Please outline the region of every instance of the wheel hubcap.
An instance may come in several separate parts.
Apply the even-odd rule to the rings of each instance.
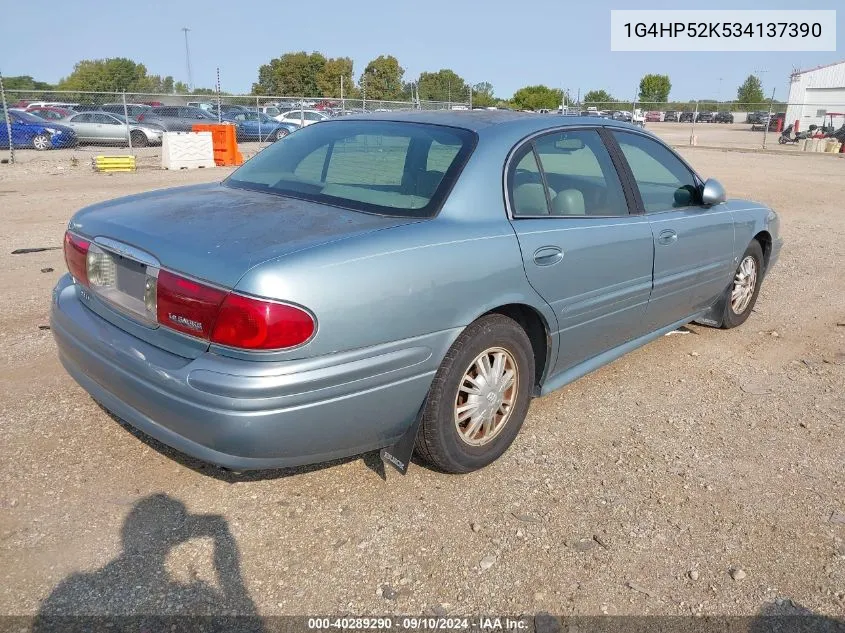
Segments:
[[[507,350],[497,347],[486,350],[477,356],[467,369],[459,385],[454,410],[454,421],[460,438],[467,444],[474,446],[481,446],[493,440],[505,426],[511,415],[519,387],[519,377],[517,365],[513,357]]]
[[[737,270],[731,295],[731,308],[735,314],[742,314],[749,306],[755,290],[757,278],[757,264],[755,259],[750,256],[746,256],[740,264]]]
[[[35,146],[39,149],[43,149],[47,147],[47,141],[44,137],[40,136],[39,136],[34,139]]]

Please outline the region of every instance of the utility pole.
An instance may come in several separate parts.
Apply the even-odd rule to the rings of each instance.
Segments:
[[[771,121],[773,104],[776,89],[773,88],[772,95],[769,104],[768,114],[765,121],[763,141],[762,147],[766,150],[767,136],[768,132]]]
[[[759,76],[758,78],[760,79],[761,89],[763,89],[763,80],[762,75],[764,75],[768,72],[767,69],[754,69],[753,72],[755,76]]]
[[[187,27],[181,27],[184,34],[185,42],[186,60],[186,64],[188,83],[188,87],[189,91],[193,92],[192,72],[191,67],[189,47],[188,40],[188,32],[191,30]]]

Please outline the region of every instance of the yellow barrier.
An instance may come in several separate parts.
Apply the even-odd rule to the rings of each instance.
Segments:
[[[130,155],[116,156],[101,156],[95,156],[94,165],[94,170],[101,172],[130,172],[136,170],[136,165],[135,156]]]

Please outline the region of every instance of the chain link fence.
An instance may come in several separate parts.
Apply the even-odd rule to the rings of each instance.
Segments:
[[[840,143],[845,135],[845,103],[787,103],[772,101],[753,103],[702,101],[656,103],[627,101],[573,104],[561,111],[568,115],[595,116],[630,122],[647,128],[674,146],[689,145],[744,148],[767,148],[771,146],[795,146],[802,138],[837,137]]]
[[[195,123],[228,123],[236,126],[238,140],[249,154],[283,138],[297,129],[325,119],[361,113],[418,110],[465,110],[473,107],[472,94],[456,94],[457,101],[392,101],[367,99],[365,92],[355,99],[315,97],[237,95],[209,92],[190,94],[37,91],[4,90],[1,94],[3,119],[0,126],[0,150],[4,161],[15,161],[15,151],[28,154],[37,150],[68,149],[93,155],[116,147],[137,154],[142,148],[160,146],[163,131],[190,131]],[[658,103],[616,102],[570,104],[542,116],[578,115],[604,117],[642,125],[676,147],[690,145],[744,148],[793,147],[806,136],[845,136],[845,104],[787,103],[772,101],[753,103],[702,101]]]
[[[326,119],[370,112],[458,109],[469,108],[465,103],[445,101],[399,101],[316,97],[235,95],[214,93],[178,94],[4,90],[0,96],[3,128],[0,132],[0,151],[8,150],[8,161],[14,162],[14,151],[72,149],[76,151],[100,153],[106,148],[126,148],[132,152],[144,147],[161,145],[163,131],[189,131],[198,123],[227,123],[236,126],[238,141],[257,151],[300,128]]]

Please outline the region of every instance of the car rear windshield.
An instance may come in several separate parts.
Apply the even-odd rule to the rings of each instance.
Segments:
[[[310,200],[376,214],[397,216],[430,217],[436,213],[474,147],[476,138],[474,133],[468,130],[437,125],[384,121],[348,120],[322,122],[302,129],[262,151],[224,181],[226,185]]]

